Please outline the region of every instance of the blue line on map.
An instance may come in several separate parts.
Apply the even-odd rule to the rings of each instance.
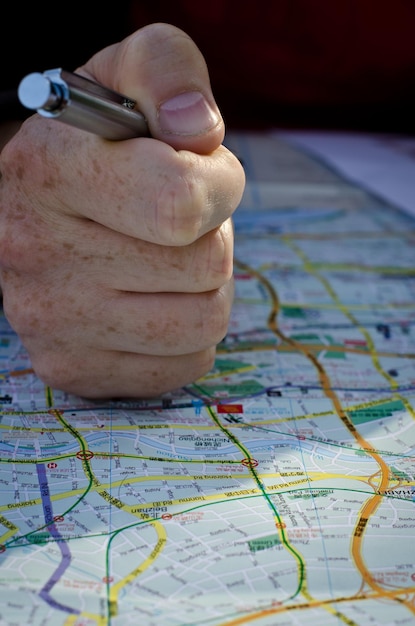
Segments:
[[[312,212],[309,207],[303,207],[299,206],[283,208],[278,206],[261,208],[262,202],[258,186],[250,184],[249,188],[252,193],[253,199],[252,205],[247,206],[241,203],[240,210],[234,215],[234,223],[235,231],[238,235],[247,234],[251,236],[254,231],[257,234],[273,234],[278,233],[291,232],[291,227],[300,224],[302,228],[305,222],[314,222],[329,219],[341,215],[344,211],[338,208],[324,207],[318,208],[314,206]],[[236,253],[238,250],[239,241],[236,241]]]
[[[47,477],[46,469],[44,464],[37,464],[36,466],[41,496],[43,510],[45,522],[48,526],[48,531],[56,542],[61,552],[62,558],[60,563],[41,590],[39,595],[45,602],[53,608],[73,614],[79,614],[80,610],[62,604],[51,597],[50,592],[69,566],[71,562],[71,554],[67,543],[59,532],[54,521],[52,504]]]

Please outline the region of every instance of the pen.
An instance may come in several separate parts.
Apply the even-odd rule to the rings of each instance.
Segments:
[[[55,119],[68,124],[111,140],[120,140],[143,136],[149,136],[149,131],[144,116],[135,108],[136,102],[129,98],[77,74],[58,68],[40,73],[32,73],[23,78],[18,87],[18,96],[21,104],[45,117]]]

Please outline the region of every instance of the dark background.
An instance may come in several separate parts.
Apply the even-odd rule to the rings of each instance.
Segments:
[[[61,67],[72,70],[83,63],[96,51],[123,38],[139,27],[155,21],[169,22],[182,28],[191,35],[207,59],[214,93],[228,127],[276,127],[356,130],[413,134],[415,130],[415,0],[275,0],[251,2],[232,2],[192,0],[152,0],[110,4],[90,2],[61,4],[44,2],[39,4],[9,3],[0,9],[3,34],[0,40],[2,67],[0,111],[2,118],[24,116],[28,113],[17,102],[16,89],[22,77],[31,72]]]

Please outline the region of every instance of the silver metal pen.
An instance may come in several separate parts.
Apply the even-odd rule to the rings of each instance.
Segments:
[[[28,74],[20,83],[18,90],[18,96],[21,103],[27,108],[35,111],[44,117],[56,119],[60,121],[111,140],[120,140],[143,136],[149,136],[149,130],[144,116],[135,108],[136,102],[128,97],[118,93],[77,74],[59,68],[39,73]]]

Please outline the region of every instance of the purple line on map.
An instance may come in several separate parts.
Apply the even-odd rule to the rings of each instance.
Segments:
[[[59,532],[53,518],[53,511],[45,466],[44,464],[36,464],[45,522],[48,526],[49,533],[55,541],[61,552],[62,558],[58,566],[41,590],[39,596],[53,608],[77,615],[80,611],[72,607],[66,606],[58,602],[51,597],[50,593],[54,586],[60,579],[70,564],[71,560],[71,554],[67,543]]]

